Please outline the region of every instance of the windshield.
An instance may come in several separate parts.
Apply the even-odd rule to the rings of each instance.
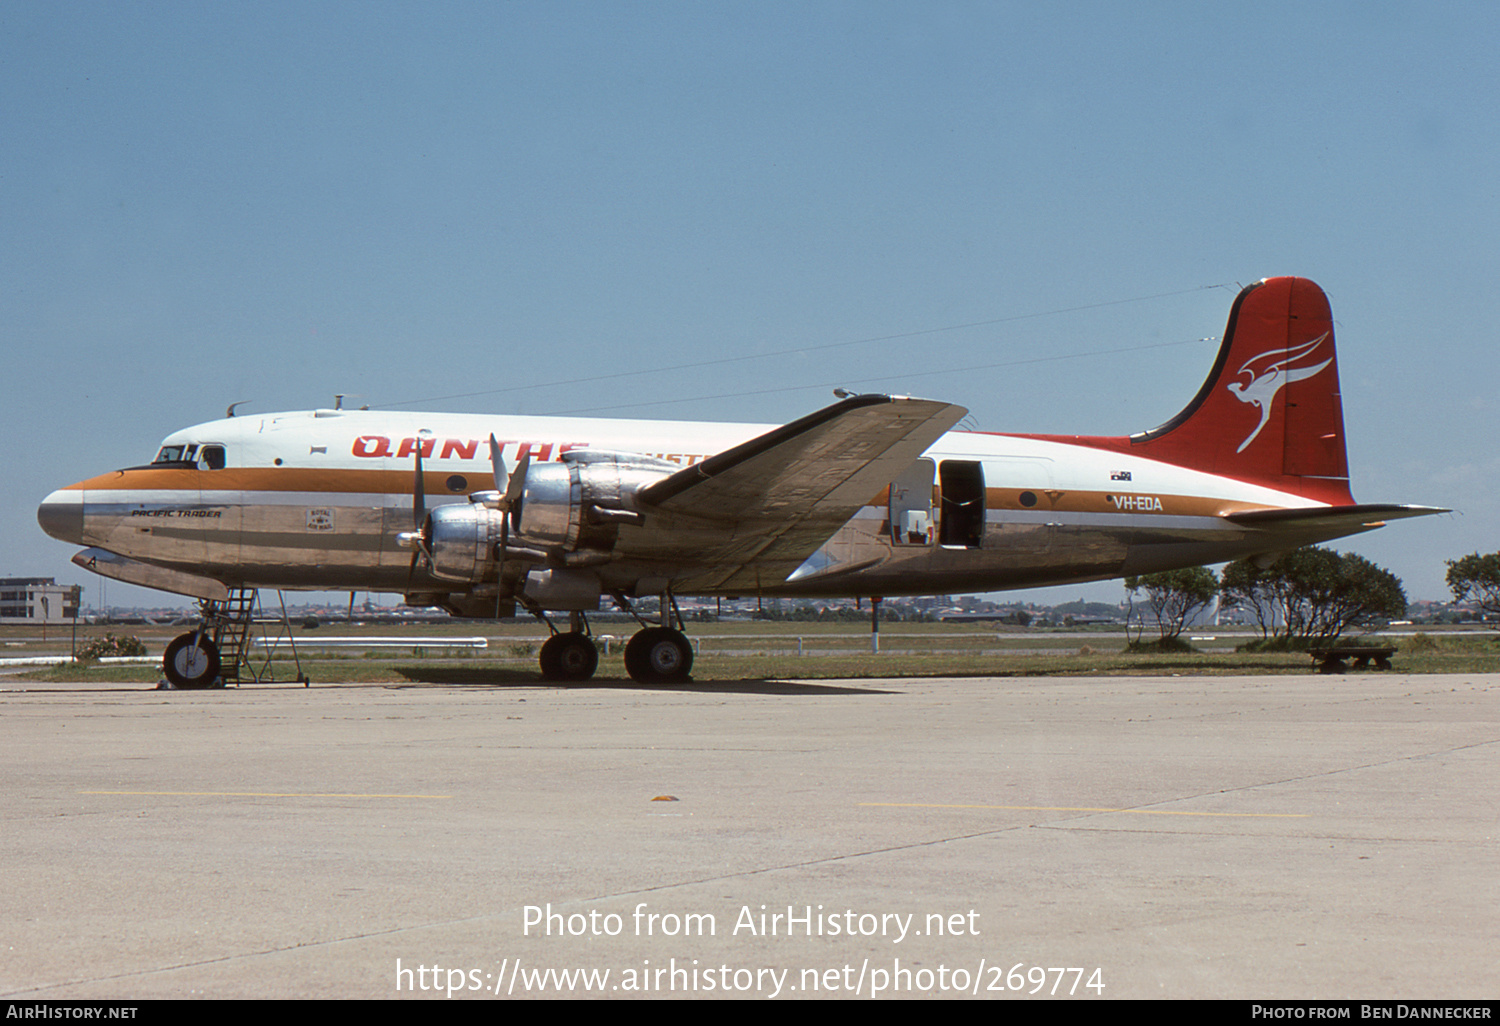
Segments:
[[[193,461],[197,445],[171,445],[163,447],[154,459],[153,463],[166,463],[189,462]]]
[[[190,464],[201,469],[223,469],[226,464],[225,447],[218,444],[199,444],[164,445],[153,461],[152,465],[170,464]]]

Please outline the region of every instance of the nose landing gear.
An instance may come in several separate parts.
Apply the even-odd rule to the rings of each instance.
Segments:
[[[271,649],[267,649],[264,664],[257,670],[248,657],[251,630],[255,624],[278,624],[284,632],[284,640],[296,665],[295,681],[307,687],[309,680],[302,672],[283,598],[279,617],[256,617],[258,594],[254,588],[230,588],[224,600],[202,600],[199,628],[174,639],[165,650],[162,667],[166,680],[175,688],[189,690],[223,687],[228,683],[273,683]]]
[[[220,676],[221,660],[219,648],[203,630],[180,635],[167,646],[163,659],[163,672],[174,687],[181,689],[202,689],[224,685]]]

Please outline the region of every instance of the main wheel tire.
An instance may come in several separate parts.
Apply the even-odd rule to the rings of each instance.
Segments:
[[[625,666],[631,678],[642,683],[679,683],[688,681],[693,661],[693,650],[685,635],[675,629],[657,627],[643,629],[632,636],[625,649]]]
[[[553,635],[542,647],[539,656],[542,675],[546,680],[575,681],[589,680],[594,674],[598,664],[598,651],[591,637],[578,631]]]
[[[220,674],[221,662],[218,647],[205,635],[198,631],[178,636],[166,647],[163,659],[163,671],[168,680],[178,689],[201,689],[213,687]]]

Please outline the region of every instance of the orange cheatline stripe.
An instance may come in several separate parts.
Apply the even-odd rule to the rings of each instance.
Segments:
[[[111,472],[71,485],[68,490],[113,491],[177,491],[194,494],[204,491],[265,491],[346,492],[411,494],[414,477],[411,472],[355,469],[273,468],[238,468],[215,471],[144,469]],[[449,473],[428,472],[423,474],[425,490],[434,493],[445,492]],[[490,488],[492,483],[487,466],[482,473],[478,467],[463,475],[473,489]]]

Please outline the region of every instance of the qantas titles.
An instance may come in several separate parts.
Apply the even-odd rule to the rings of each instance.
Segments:
[[[477,439],[407,437],[396,439],[378,435],[363,435],[355,438],[351,450],[353,456],[364,458],[386,458],[411,459],[419,450],[422,458],[477,460],[489,458],[488,446]],[[533,442],[501,441],[500,445],[504,456],[517,462],[528,456],[535,462],[561,461],[568,452],[591,448],[591,442]],[[705,459],[705,454],[669,453],[644,453],[649,456],[686,466]]]

